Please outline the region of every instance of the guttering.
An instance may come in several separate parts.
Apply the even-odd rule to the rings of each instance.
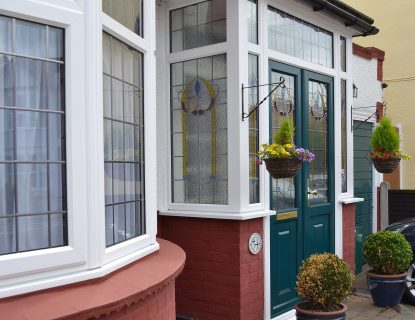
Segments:
[[[373,26],[374,20],[366,15],[355,9],[338,0],[304,0],[314,5],[313,6],[314,11],[319,11],[325,9],[337,16],[345,20],[345,27],[352,27],[360,33],[353,35],[355,36],[363,36],[374,35],[378,33],[379,29]]]

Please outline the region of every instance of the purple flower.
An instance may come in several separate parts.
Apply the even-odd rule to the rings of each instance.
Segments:
[[[256,160],[256,165],[262,165],[263,161],[262,163],[262,160]]]

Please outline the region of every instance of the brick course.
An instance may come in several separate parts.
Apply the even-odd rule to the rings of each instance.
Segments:
[[[343,204],[343,259],[349,264],[353,271],[355,271],[355,209],[356,205],[354,204]]]
[[[263,235],[263,222],[262,218],[244,221],[174,217],[162,216],[159,220],[162,232],[161,236],[179,245],[186,253],[186,264],[182,274],[176,279],[176,306],[178,315],[200,320],[240,320],[263,319],[264,303],[264,269],[263,252],[253,256],[248,250],[248,240],[251,234],[257,232]]]

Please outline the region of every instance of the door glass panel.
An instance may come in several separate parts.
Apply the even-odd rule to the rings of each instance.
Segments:
[[[271,79],[272,83],[276,83],[280,81],[280,77],[284,77],[285,81],[285,88],[280,87],[272,94],[271,121],[272,139],[274,139],[277,129],[278,129],[283,118],[288,117],[294,121],[295,109],[295,78],[292,76],[273,71],[271,71]],[[295,190],[295,178],[286,178],[282,179],[271,179],[271,204],[272,210],[281,210],[296,207]]]
[[[308,205],[311,206],[326,203],[328,202],[328,132],[328,119],[327,115],[328,111],[327,98],[327,84],[321,83],[314,81],[309,81],[309,91],[308,95],[309,107],[309,148],[316,156],[315,160],[311,162],[309,167],[308,190]]]

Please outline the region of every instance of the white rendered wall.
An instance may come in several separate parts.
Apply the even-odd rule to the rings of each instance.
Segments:
[[[358,88],[358,97],[353,99],[353,120],[365,120],[373,114],[376,110],[376,102],[383,102],[383,91],[381,85],[381,81],[377,80],[377,71],[378,61],[376,58],[369,60],[353,54],[352,63],[353,82]],[[375,115],[367,121],[372,122],[376,122],[376,117]]]

